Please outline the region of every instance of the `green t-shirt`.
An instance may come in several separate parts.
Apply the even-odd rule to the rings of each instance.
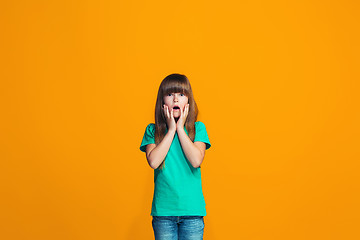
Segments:
[[[176,132],[174,138],[165,159],[165,166],[162,170],[154,169],[154,181],[155,185],[151,213],[152,216],[206,216],[205,202],[202,189],[201,174],[201,168],[194,168],[187,159],[182,149],[177,133]],[[195,135],[194,142],[198,141],[206,143],[206,149],[210,148],[211,146],[204,123],[199,121],[195,123]],[[146,128],[141,144],[140,149],[141,151],[146,152],[146,145],[151,144],[155,144],[155,124],[149,124]],[[188,133],[184,126],[184,128],[186,133]]]

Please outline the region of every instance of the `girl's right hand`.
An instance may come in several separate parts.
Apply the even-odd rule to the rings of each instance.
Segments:
[[[173,110],[169,111],[169,107],[165,105],[164,106],[164,113],[166,120],[168,128],[168,130],[176,130],[176,124],[173,114]]]

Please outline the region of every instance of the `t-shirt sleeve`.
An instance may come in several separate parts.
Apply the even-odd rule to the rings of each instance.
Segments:
[[[151,144],[155,144],[155,126],[154,124],[150,124],[146,127],[145,132],[140,146],[140,150],[143,152],[146,152],[146,145]]]
[[[197,122],[195,122],[195,135],[194,142],[198,141],[203,142],[206,144],[206,149],[209,149],[211,147],[211,143],[210,143],[208,135],[206,129],[205,124],[199,121]]]

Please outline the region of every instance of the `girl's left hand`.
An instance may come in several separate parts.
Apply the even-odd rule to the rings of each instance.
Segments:
[[[181,114],[177,122],[176,127],[182,129],[184,128],[184,126],[186,119],[188,115],[189,109],[189,104],[187,104],[186,106],[185,104],[184,111],[181,110],[183,109],[180,109],[181,113]]]

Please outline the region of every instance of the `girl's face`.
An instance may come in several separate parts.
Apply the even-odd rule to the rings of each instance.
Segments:
[[[180,117],[181,113],[180,108],[181,108],[183,112],[185,107],[188,103],[188,98],[185,94],[181,93],[169,93],[163,97],[164,103],[165,105],[169,107],[169,112],[171,113],[172,108],[173,110],[174,119]]]

